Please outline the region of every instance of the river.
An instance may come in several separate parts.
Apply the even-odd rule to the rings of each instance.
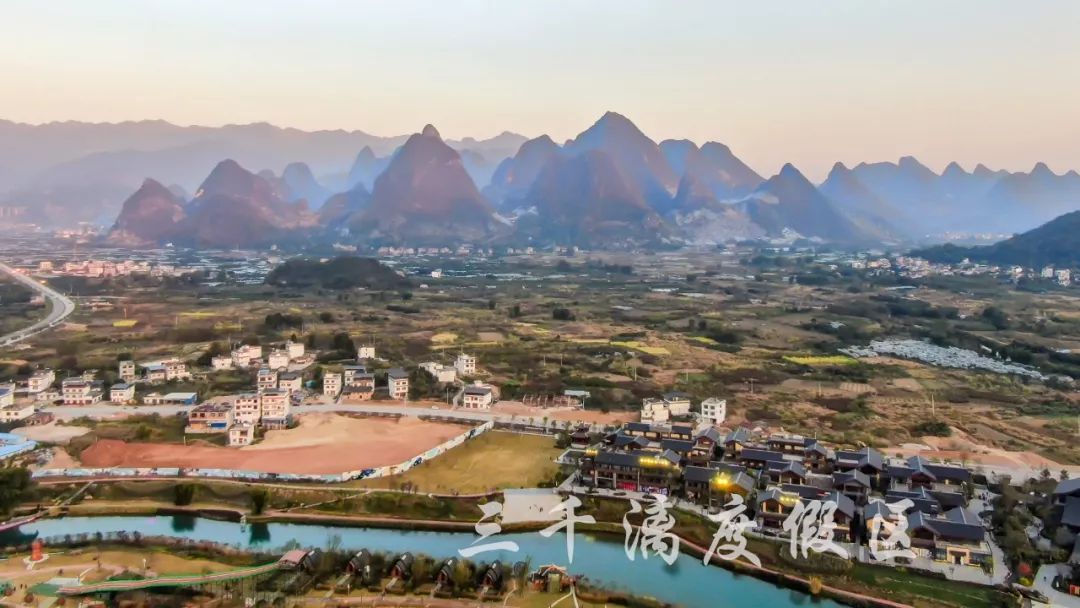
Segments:
[[[305,548],[326,548],[336,536],[342,549],[424,553],[437,559],[452,556],[478,539],[474,534],[351,527],[315,524],[271,523],[242,526],[238,523],[183,516],[113,516],[46,519],[0,534],[0,546],[29,541],[32,537],[52,537],[70,535],[137,531],[146,536],[168,536],[230,544],[238,547],[265,550],[281,549],[294,542]],[[645,560],[638,554],[633,562],[629,561],[621,544],[579,532],[575,537],[574,558],[570,571],[606,588],[646,596],[692,608],[777,608],[807,606],[839,608],[839,604],[775,586],[770,583],[713,566],[705,566],[700,559],[681,554],[671,567],[655,556]],[[518,545],[519,552],[497,551],[475,555],[474,561],[497,559],[510,563],[531,558],[532,567],[547,563],[566,564],[566,536],[560,533],[546,539],[538,533],[517,533],[493,536],[482,542],[511,541]]]

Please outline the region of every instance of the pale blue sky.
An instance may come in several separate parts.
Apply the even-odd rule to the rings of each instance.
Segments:
[[[950,160],[1020,170],[1044,159],[1058,172],[1080,164],[1080,1],[964,0],[732,2],[561,1],[383,2],[311,0],[40,1],[6,0],[0,5],[0,118],[30,122],[72,119],[98,121],[161,118],[185,125],[264,121],[307,129],[358,129],[385,135],[413,132],[431,121],[447,137],[488,136],[508,129],[532,136],[547,132],[558,141],[571,137],[610,108],[627,115],[652,137],[723,141],[763,174],[790,160],[819,178],[834,161],[885,160],[912,153],[938,171]]]

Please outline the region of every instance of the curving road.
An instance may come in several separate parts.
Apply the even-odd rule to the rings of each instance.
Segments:
[[[14,280],[43,295],[52,304],[49,314],[43,319],[26,328],[0,337],[0,346],[9,346],[57,326],[76,309],[74,302],[62,294],[28,276],[19,273],[5,263],[0,262],[0,271],[8,275]]]

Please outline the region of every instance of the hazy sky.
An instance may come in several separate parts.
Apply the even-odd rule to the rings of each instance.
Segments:
[[[164,119],[182,124],[217,124],[261,121],[307,129],[358,129],[382,135],[414,132],[430,121],[447,137],[489,136],[508,129],[532,136],[547,132],[559,141],[577,134],[610,108],[628,116],[655,140],[671,137],[723,141],[761,173],[771,173],[788,160],[818,178],[836,161],[887,160],[913,153],[937,171],[954,158],[969,169],[981,161],[994,168],[1025,169],[1043,159],[1057,172],[1080,167],[1080,2],[1003,0],[719,2],[573,1],[408,2],[276,0],[75,1],[5,0],[0,6],[0,117],[16,121]]]

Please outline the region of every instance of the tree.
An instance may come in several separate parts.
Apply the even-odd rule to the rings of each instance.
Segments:
[[[179,483],[174,488],[174,504],[177,506],[186,506],[192,504],[196,491],[196,487],[194,484],[184,483]]]
[[[262,514],[269,502],[270,494],[268,490],[264,488],[255,488],[250,493],[250,497],[252,505],[252,513],[256,515]]]
[[[340,353],[343,358],[356,358],[358,350],[355,344],[348,333],[340,332],[333,335],[331,344],[332,348]]]
[[[29,470],[24,467],[6,467],[0,469],[0,514],[7,515],[18,505],[31,495],[34,486]]]
[[[567,308],[559,307],[553,309],[552,313],[552,317],[554,320],[567,321],[574,321],[576,318],[572,311]]]

